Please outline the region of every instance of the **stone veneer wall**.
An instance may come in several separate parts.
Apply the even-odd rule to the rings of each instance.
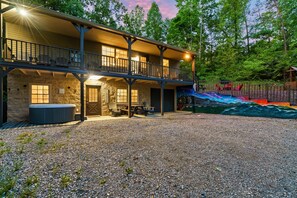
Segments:
[[[64,75],[57,75],[53,77],[51,73],[45,74],[44,72],[40,77],[37,73],[28,73],[28,75],[25,75],[18,70],[9,73],[7,79],[8,84],[7,88],[8,100],[8,121],[20,121],[28,119],[29,111],[28,107],[30,103],[30,94],[31,84],[46,84],[50,85],[50,103],[61,104],[75,104],[77,107],[77,109],[80,109],[80,88],[78,79],[68,77],[67,79]],[[65,92],[64,94],[59,94],[59,88],[63,88]]]
[[[50,103],[59,104],[75,104],[77,107],[77,113],[80,113],[80,85],[77,79],[70,75],[66,79],[65,75],[56,75],[54,76],[50,73],[44,73],[40,76],[35,72],[31,72],[26,75],[18,70],[8,73],[8,121],[22,121],[28,119],[29,111],[28,107],[30,104],[30,84],[46,84],[50,85]],[[122,81],[108,80],[110,81],[103,80],[99,81],[89,80],[84,85],[97,85],[101,87],[101,103],[102,115],[110,115],[109,109],[117,107],[124,104],[116,104],[116,97],[117,89],[120,88],[127,89],[127,84]],[[136,83],[131,87],[138,90],[138,104],[141,105],[145,102],[148,105],[150,105],[150,88],[159,88],[159,84]],[[175,89],[175,86],[166,86],[166,89]],[[65,90],[64,94],[58,93],[61,88]],[[86,98],[86,91],[85,96]]]

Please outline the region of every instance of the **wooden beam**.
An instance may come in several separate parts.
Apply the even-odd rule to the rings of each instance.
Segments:
[[[55,76],[55,72],[52,72],[53,79]]]
[[[28,74],[25,70],[21,69],[19,69],[24,75],[28,75]]]
[[[36,70],[37,73],[40,77],[41,75],[41,74],[39,70]]]
[[[67,79],[70,74],[68,73],[67,73],[66,72],[65,76]]]

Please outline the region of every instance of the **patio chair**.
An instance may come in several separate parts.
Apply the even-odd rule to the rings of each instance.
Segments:
[[[220,87],[217,83],[215,86],[217,90],[218,91],[222,91],[222,87]]]
[[[239,85],[232,90],[234,91],[241,91],[241,90],[243,86],[243,84],[241,84]]]

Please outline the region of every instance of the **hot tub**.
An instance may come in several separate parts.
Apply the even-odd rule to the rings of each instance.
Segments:
[[[29,119],[30,123],[39,124],[52,124],[69,122],[74,120],[76,105],[72,104],[33,104],[29,106]]]

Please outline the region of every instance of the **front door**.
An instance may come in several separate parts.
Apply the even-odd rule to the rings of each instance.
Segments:
[[[100,91],[100,87],[98,86],[87,86],[86,89],[86,111],[87,115],[101,115],[101,102]]]

